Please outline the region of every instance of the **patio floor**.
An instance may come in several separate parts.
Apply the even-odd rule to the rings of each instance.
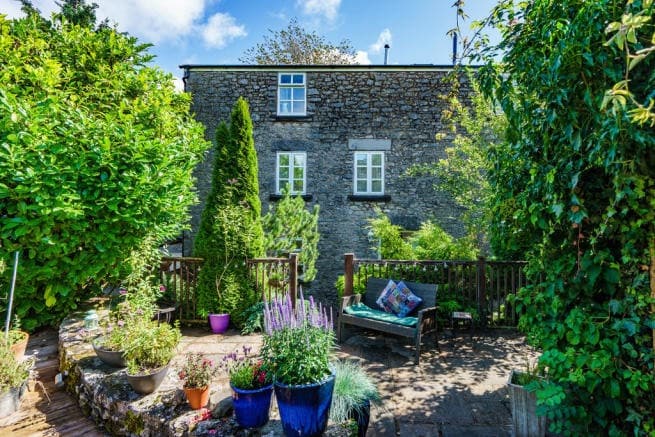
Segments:
[[[440,353],[434,348],[432,338],[427,338],[419,367],[413,365],[411,348],[404,340],[352,329],[348,331],[349,338],[340,347],[336,354],[339,359],[356,359],[376,382],[383,398],[383,405],[372,408],[368,436],[506,436],[512,435],[509,401],[505,384],[510,368],[523,368],[527,360],[534,360],[536,352],[525,345],[523,336],[512,330],[477,331],[473,339],[465,332],[459,331],[454,335],[449,331],[440,333]],[[30,354],[37,357],[37,367],[48,371],[39,371],[39,377],[49,388],[52,403],[46,401],[39,390],[33,392],[19,413],[0,422],[0,433],[8,432],[13,435],[79,436],[82,428],[85,435],[104,435],[103,429],[94,429],[93,422],[83,416],[69,395],[52,384],[56,371],[56,333],[50,331],[30,339]],[[181,361],[186,351],[197,351],[219,360],[226,354],[247,345],[258,351],[261,344],[261,335],[242,336],[232,330],[223,335],[214,335],[207,329],[183,329],[184,336],[176,360]],[[219,407],[230,394],[226,378],[222,376],[212,387],[211,408]],[[270,423],[257,435],[274,436],[281,435],[276,405],[274,401]],[[180,385],[173,373],[166,384],[175,387]],[[329,428],[326,435],[338,435]]]
[[[465,331],[439,333],[440,353],[434,348],[432,336],[427,338],[419,367],[413,365],[411,347],[402,339],[361,331],[349,330],[349,339],[342,344],[336,354],[339,359],[356,359],[376,382],[383,398],[382,406],[372,408],[371,424],[366,436],[511,436],[512,432],[508,393],[505,384],[511,368],[524,368],[527,360],[535,360],[536,352],[524,343],[524,337],[513,330],[497,329],[476,332],[473,338]],[[218,359],[246,344],[257,350],[261,344],[261,335],[242,336],[232,330],[223,335],[210,335],[206,329],[187,330],[184,333],[181,350],[201,352]],[[226,383],[212,393],[212,404],[217,403],[230,394]],[[263,429],[260,435],[275,435],[276,412],[274,404],[270,429]]]

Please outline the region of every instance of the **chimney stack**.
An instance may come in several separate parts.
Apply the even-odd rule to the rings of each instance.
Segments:
[[[389,44],[385,44],[384,47],[385,51],[384,56],[384,65],[387,65],[388,61],[388,53],[390,48]]]

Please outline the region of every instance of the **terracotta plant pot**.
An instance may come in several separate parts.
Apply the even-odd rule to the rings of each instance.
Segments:
[[[209,319],[209,323],[213,333],[219,334],[223,333],[228,330],[230,319],[230,314],[209,314],[208,319]]]
[[[14,343],[10,347],[10,349],[13,353],[17,361],[22,361],[25,355],[26,350],[29,338],[29,334],[27,332],[21,331],[24,335],[24,338]]]
[[[154,392],[162,382],[167,373],[169,366],[167,365],[147,373],[133,375],[127,374],[127,379],[135,392],[142,394],[148,394]]]
[[[204,407],[208,404],[210,391],[209,386],[206,386],[202,388],[184,388],[185,393],[189,404],[192,409],[196,410]]]

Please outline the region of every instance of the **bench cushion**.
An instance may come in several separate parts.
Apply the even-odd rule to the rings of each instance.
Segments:
[[[399,317],[391,313],[373,309],[362,303],[344,307],[345,312],[351,315],[395,324],[408,327],[416,326],[418,319],[415,317]]]

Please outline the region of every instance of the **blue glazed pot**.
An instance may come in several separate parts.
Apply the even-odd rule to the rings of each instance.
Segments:
[[[257,428],[261,427],[267,423],[269,419],[270,406],[273,389],[273,383],[263,388],[253,390],[239,389],[230,384],[232,391],[233,406],[237,423],[244,428]]]
[[[318,383],[302,385],[286,385],[278,382],[274,384],[277,402],[284,433],[287,437],[297,436],[302,437],[321,436],[327,427],[335,380],[335,375],[334,371],[329,377]]]

